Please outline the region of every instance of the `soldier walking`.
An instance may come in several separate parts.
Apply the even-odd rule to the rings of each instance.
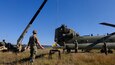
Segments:
[[[27,47],[27,49],[30,45],[30,62],[33,62],[35,58],[37,50],[37,45],[42,49],[43,49],[45,48],[41,46],[38,40],[37,35],[37,31],[35,30],[33,30],[33,34],[34,35],[30,36],[29,41]]]

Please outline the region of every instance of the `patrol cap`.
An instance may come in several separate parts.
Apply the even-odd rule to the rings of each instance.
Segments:
[[[37,34],[37,31],[35,30],[33,30],[33,34]]]

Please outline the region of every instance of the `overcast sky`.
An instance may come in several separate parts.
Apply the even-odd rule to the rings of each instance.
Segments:
[[[99,34],[101,35],[115,31],[115,29],[113,28],[100,25],[99,24],[99,23],[104,22],[112,23],[115,24],[115,0],[48,0],[44,7],[34,22],[25,36],[23,40],[23,43],[27,44],[30,36],[32,35],[32,30],[35,29],[38,31],[38,35],[37,35],[41,44],[49,45],[53,43],[54,43],[54,35],[55,29],[61,25],[62,24],[66,24],[68,27],[73,29],[81,35],[85,35],[92,34],[96,35]],[[0,40],[6,39],[6,42],[10,42],[14,44],[16,44],[17,40],[29,22],[37,10],[40,6],[42,4],[43,0],[0,0]]]

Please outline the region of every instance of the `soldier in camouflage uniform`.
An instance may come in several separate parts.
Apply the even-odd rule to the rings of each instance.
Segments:
[[[33,35],[30,37],[27,48],[30,46],[30,62],[33,62],[35,58],[37,49],[37,44],[42,50],[43,48],[40,44],[37,38],[37,31],[35,30],[33,30]]]

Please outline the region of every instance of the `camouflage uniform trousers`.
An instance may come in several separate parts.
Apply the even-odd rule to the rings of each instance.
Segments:
[[[30,50],[30,62],[33,62],[36,56],[37,51],[37,47],[35,46],[33,47],[31,47]]]

